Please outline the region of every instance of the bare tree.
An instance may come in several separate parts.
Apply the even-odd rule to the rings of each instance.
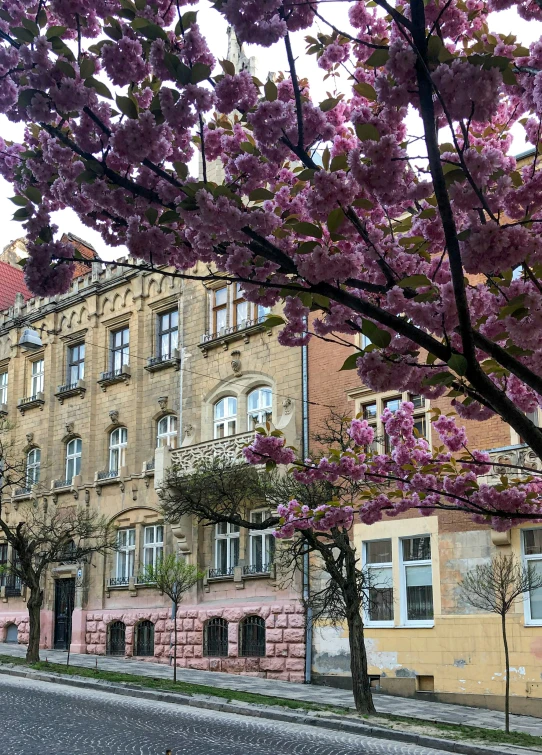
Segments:
[[[507,616],[517,599],[524,599],[527,594],[534,590],[542,588],[542,574],[537,573],[534,569],[526,567],[512,555],[497,555],[488,563],[479,565],[467,572],[460,584],[460,595],[464,602],[473,607],[486,612],[494,613],[500,616],[505,659],[505,731],[509,732],[510,666],[506,624]]]
[[[249,530],[264,530],[279,525],[279,517],[272,514],[260,522],[253,522],[250,517],[250,510],[264,501],[273,511],[278,505],[294,498],[314,508],[333,499],[350,503],[356,491],[346,485],[334,486],[324,482],[305,485],[288,476],[264,472],[228,459],[215,457],[200,464],[192,474],[186,475],[174,466],[166,473],[160,495],[165,516],[171,521],[177,521],[184,515],[194,516],[205,524],[231,523]],[[362,610],[367,588],[359,563],[359,558],[349,531],[343,527],[334,527],[331,532],[321,532],[311,529],[302,530],[297,537],[279,549],[291,567],[301,569],[306,552],[318,554],[330,580],[311,599],[318,616],[334,617],[337,623],[346,620],[349,632],[350,658],[354,698],[357,711],[367,714],[375,712],[368,674]]]
[[[203,578],[204,573],[198,570],[197,566],[187,564],[185,560],[172,553],[161,559],[154,565],[150,564],[145,567],[145,579],[150,583],[155,583],[158,590],[168,596],[172,601],[174,612],[173,620],[174,628],[173,661],[174,665],[173,678],[175,683],[177,679],[177,610],[185,594],[196,584],[198,580]]]

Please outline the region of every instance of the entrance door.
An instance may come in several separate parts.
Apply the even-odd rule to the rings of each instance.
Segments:
[[[75,587],[75,578],[68,578],[55,580],[55,618],[54,641],[54,649],[68,650],[71,640],[72,618],[72,612],[74,607]]]

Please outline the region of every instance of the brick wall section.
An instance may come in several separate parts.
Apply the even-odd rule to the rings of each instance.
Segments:
[[[224,672],[297,682],[304,681],[305,652],[303,607],[299,604],[284,603],[272,605],[257,605],[203,610],[199,607],[179,609],[177,613],[177,666],[184,668]],[[168,610],[151,610],[144,611],[112,611],[94,612],[87,614],[87,653],[103,655],[107,652],[107,626],[114,621],[123,621],[126,626],[126,657],[133,657],[135,625],[141,620],[151,620],[155,627],[155,656],[142,659],[167,664],[173,653],[171,646],[174,626]],[[239,657],[239,623],[246,615],[258,615],[266,620],[266,657]],[[220,616],[228,621],[228,656],[220,658],[203,657],[203,628],[206,620]]]

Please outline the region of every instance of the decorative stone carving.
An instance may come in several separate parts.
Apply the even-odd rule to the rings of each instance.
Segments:
[[[189,438],[193,435],[194,431],[194,429],[193,425],[189,424],[186,424],[184,432],[186,437]]]
[[[87,489],[85,489],[85,504],[89,505],[90,501],[90,491],[87,487]]]
[[[237,350],[231,352],[231,364],[232,370],[234,374],[239,375],[241,371],[241,362],[240,360],[241,352]]]
[[[67,422],[65,426],[66,430],[66,434],[69,435],[73,434],[74,430],[74,422]]]
[[[290,415],[293,410],[293,402],[291,398],[285,398],[282,403],[283,409],[283,413],[286,415]]]
[[[163,411],[165,411],[167,407],[168,403],[168,398],[167,396],[160,397],[157,399],[160,409]]]
[[[34,437],[34,433],[32,432],[30,432],[26,434],[26,438],[27,442],[29,445],[33,443]]]
[[[187,473],[192,472],[197,463],[203,460],[207,460],[214,455],[219,455],[234,460],[239,460],[242,464],[243,458],[243,448],[254,438],[254,431],[250,431],[245,433],[221,439],[208,441],[196,444],[192,446],[182,447],[171,452],[171,461],[177,465],[180,473]]]
[[[118,424],[119,422],[119,411],[117,410],[112,410],[109,412],[109,416],[113,424]]]

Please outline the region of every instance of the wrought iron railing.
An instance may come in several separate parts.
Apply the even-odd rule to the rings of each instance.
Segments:
[[[243,566],[243,574],[246,575],[267,574],[270,573],[273,564],[270,562],[268,563],[264,563],[247,565]]]
[[[31,493],[31,488],[29,487],[16,487],[14,491],[14,495],[17,496],[27,495]]]
[[[118,470],[102,470],[97,473],[97,480],[103,480],[118,477]]]
[[[145,469],[148,471],[151,471],[155,469],[155,458],[151,458],[153,459],[147,461],[145,465]]]
[[[127,373],[123,366],[122,368],[117,368],[112,370],[101,373],[101,381],[113,380],[116,378],[121,377]]]
[[[140,574],[135,577],[135,583],[140,585],[151,584],[155,584],[156,580],[149,579],[149,577],[148,576],[144,574]]]
[[[147,366],[150,367],[156,366],[165,363],[172,362],[178,360],[178,356],[174,353],[168,354],[159,355],[147,358]]]
[[[68,392],[74,390],[78,388],[78,383],[76,380],[76,382],[64,384],[65,385],[59,385],[58,388],[58,393],[63,393]]]
[[[0,576],[0,587],[5,587],[5,593],[6,597],[16,597],[21,595],[22,587],[22,582],[19,576],[12,574],[5,574]]]
[[[20,406],[28,404],[41,400],[39,397],[39,394],[35,394],[30,396],[21,398],[19,401]]]
[[[232,576],[234,572],[235,567],[231,566],[225,569],[221,568],[210,568],[208,571],[208,577],[212,579],[213,578]]]
[[[261,324],[265,321],[266,316],[262,316],[260,317],[246,320],[236,325],[224,328],[219,331],[202,335],[200,343],[205,344],[213,341],[236,333]]]
[[[73,478],[68,478],[64,479],[54,480],[54,487],[55,489],[60,488],[67,487],[71,486]]]
[[[113,577],[109,579],[109,586],[111,587],[128,586],[130,578],[128,577]]]

